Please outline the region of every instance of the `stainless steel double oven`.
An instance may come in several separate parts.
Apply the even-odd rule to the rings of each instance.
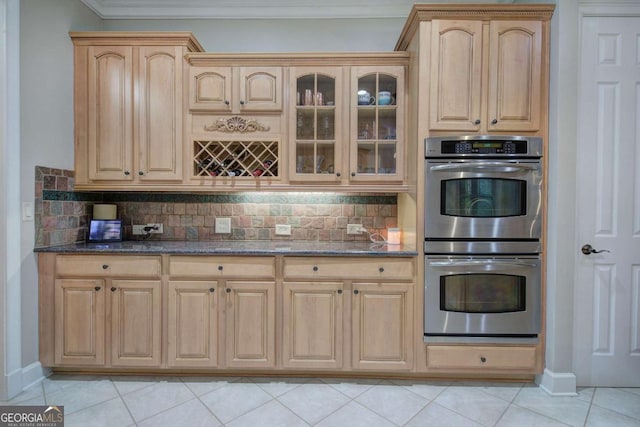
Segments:
[[[425,174],[425,337],[535,338],[540,333],[541,287],[541,272],[540,247],[542,212],[542,139],[535,137],[507,136],[429,137],[425,142],[426,163]]]

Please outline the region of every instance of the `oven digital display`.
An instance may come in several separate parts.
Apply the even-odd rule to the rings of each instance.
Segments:
[[[484,148],[500,148],[504,147],[502,142],[473,142],[471,146],[475,149]]]

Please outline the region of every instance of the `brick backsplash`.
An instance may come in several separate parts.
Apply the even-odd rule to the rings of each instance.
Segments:
[[[37,166],[36,173],[35,225],[36,229],[36,247],[44,247],[84,241],[93,203],[112,203],[117,205],[118,217],[123,220],[125,240],[141,239],[131,234],[132,224],[163,223],[164,233],[148,237],[157,240],[283,240],[338,241],[367,240],[368,235],[346,235],[346,228],[349,223],[363,224],[368,230],[386,235],[386,228],[397,226],[397,196],[393,194],[290,193],[235,193],[213,194],[115,192],[73,192],[74,172]],[[215,234],[215,217],[231,217],[232,232],[228,234]],[[275,224],[290,224],[292,236],[275,236]]]

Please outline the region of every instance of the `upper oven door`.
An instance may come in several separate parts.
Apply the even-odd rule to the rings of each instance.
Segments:
[[[425,186],[426,192],[425,233],[427,239],[539,239],[541,235],[541,201],[542,169],[540,159],[512,160],[480,159],[427,159],[426,164]]]

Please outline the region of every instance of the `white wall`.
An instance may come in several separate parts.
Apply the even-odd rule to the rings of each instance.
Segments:
[[[116,31],[192,31],[207,52],[303,52],[326,51],[392,51],[403,27],[405,19],[391,18],[387,19],[305,19],[287,20],[269,19],[235,20],[108,20],[104,21],[104,29]]]
[[[73,137],[73,53],[72,44],[67,32],[71,30],[100,30],[102,22],[94,13],[78,0],[21,0],[20,5],[20,80],[21,184],[21,200],[33,202],[35,196],[34,185],[35,165],[67,169],[73,169],[74,142]],[[37,267],[33,249],[35,241],[34,222],[22,222],[21,232],[22,332],[22,366],[26,367],[38,360],[38,330]]]

